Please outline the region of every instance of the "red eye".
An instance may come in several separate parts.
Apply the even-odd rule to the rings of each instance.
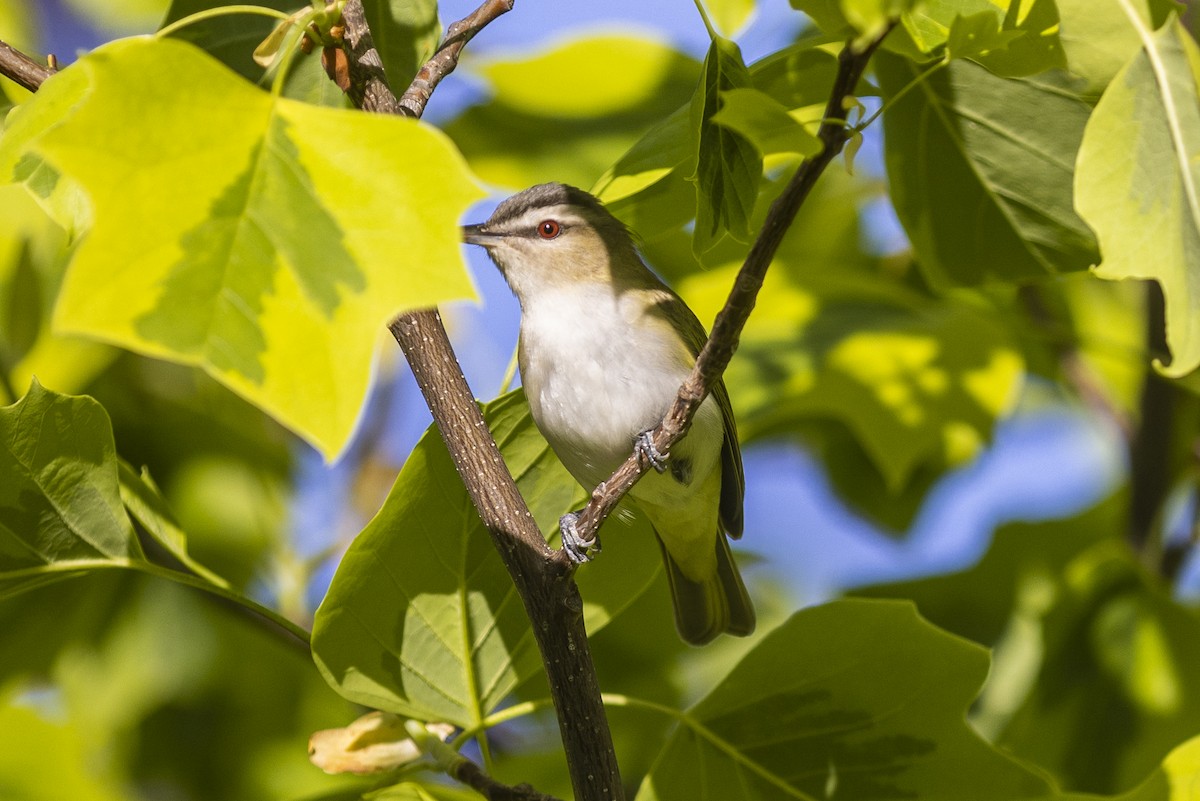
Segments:
[[[547,240],[553,239],[559,235],[561,231],[561,226],[556,220],[544,220],[537,225],[537,232],[540,237]]]

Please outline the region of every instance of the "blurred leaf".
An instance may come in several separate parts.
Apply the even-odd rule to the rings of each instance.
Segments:
[[[599,35],[569,41],[553,49],[521,60],[489,61],[477,68],[489,83],[494,95],[487,103],[469,108],[443,127],[470,161],[472,170],[487,182],[515,189],[551,180],[590,187],[612,162],[645,132],[685,102],[694,88],[698,63],[656,39],[634,36]],[[546,75],[556,76],[547,90]],[[681,128],[686,138],[686,123]]]
[[[374,44],[380,55],[386,75],[398,92],[414,78],[419,68],[433,53],[440,39],[437,0],[364,0],[363,6]],[[325,84],[333,85],[332,81],[326,79]]]
[[[706,56],[702,77],[690,107],[690,123],[695,137],[696,167],[689,179],[696,187],[697,207],[693,249],[697,256],[709,251],[726,234],[739,241],[745,240],[750,236],[749,223],[757,198],[757,186],[762,173],[762,160],[757,150],[745,137],[714,122],[713,117],[718,112],[722,93],[750,86],[750,78],[737,44],[715,35]]]
[[[821,148],[820,140],[807,130],[802,120],[790,114],[787,108],[769,96],[753,88],[740,88],[722,93],[720,110],[711,118],[715,124],[728,128],[752,143],[761,155],[791,153],[805,157],[817,154]]]
[[[968,61],[957,61],[936,72],[891,108],[886,116],[886,160],[895,208],[909,235],[923,271],[936,286],[973,285],[993,280],[1019,281],[1087,268],[1097,260],[1092,233],[1073,210],[1071,185],[1075,156],[1089,110],[1051,76],[1005,80]],[[883,52],[875,63],[886,101],[919,76],[912,64]]]
[[[86,736],[69,722],[64,722],[30,704],[16,703],[20,684],[0,689],[0,780],[6,801],[61,801],[64,797],[77,801],[120,801],[127,798],[120,777],[112,775],[112,770],[98,770],[94,760],[88,760]]]
[[[919,618],[910,604],[851,600],[803,610],[766,636],[705,698],[687,711],[637,795],[638,801],[707,798],[941,798],[1006,799],[1032,797],[1051,792],[1047,781],[986,744],[965,722],[964,713],[987,675],[987,652],[937,629]]]
[[[410,779],[394,785],[367,793],[362,796],[364,801],[478,801],[480,796],[475,792],[464,788],[421,782]]]
[[[141,550],[121,503],[111,429],[107,415],[98,403],[89,397],[63,396],[47,391],[35,382],[22,400],[0,410],[0,476],[5,477],[0,483],[0,596],[16,582],[47,580],[57,580],[56,574],[76,563],[82,568],[94,561],[142,559]]]
[[[1059,35],[1070,72],[1086,80],[1088,94],[1099,94],[1117,73],[1143,47],[1137,28],[1122,9],[1134,9],[1143,24],[1154,30],[1161,28],[1178,5],[1172,0],[1126,0],[1121,3],[1096,3],[1091,0],[1055,0],[1061,20]]]
[[[809,15],[820,29],[831,36],[843,37],[853,33],[859,46],[879,36],[891,22],[907,14],[914,5],[919,5],[913,0],[791,0],[791,5]]]
[[[1200,267],[1200,64],[1200,48],[1176,19],[1154,33],[1139,23],[1144,46],[1111,82],[1089,120],[1079,152],[1075,191],[1078,210],[1097,233],[1103,257],[1095,273],[1104,279],[1149,278],[1159,282],[1166,302],[1167,340],[1171,353],[1170,365],[1158,364],[1165,374],[1179,378],[1200,365],[1200,318],[1194,312],[1200,301],[1197,284]]]
[[[163,14],[168,5],[168,0],[64,0],[72,11],[99,29],[113,35],[127,35],[131,33],[146,33],[152,30]]]
[[[452,464],[438,433],[431,428],[410,455],[385,505],[349,549],[315,618],[313,638],[314,660],[331,685],[349,700],[422,720],[451,722],[462,727],[476,725],[525,679],[541,673],[538,654],[521,601]],[[485,414],[507,463],[543,532],[552,529],[560,515],[581,499],[580,490],[554,456],[531,421],[523,394],[517,391],[486,405]],[[654,537],[643,521],[623,530],[605,527],[605,555],[578,573],[589,634],[595,632],[639,595],[661,570]]]
[[[757,0],[702,0],[708,17],[721,33],[728,37],[732,37],[742,29],[755,11]]]
[[[1139,785],[1137,789],[1121,796],[1120,801],[1189,801],[1195,797],[1196,786],[1200,786],[1200,737],[1193,737],[1172,750],[1163,761],[1161,766]]]
[[[1121,542],[1103,542],[1080,554],[1057,577],[1057,591],[1041,622],[1043,659],[1033,687],[998,738],[998,744],[1020,757],[1033,760],[1056,775],[1068,789],[1099,793],[1126,791],[1154,769],[1172,748],[1198,732],[1200,717],[1200,619],[1195,611],[1176,604],[1155,578],[1147,575]]]
[[[344,447],[363,403],[380,324],[399,310],[473,294],[459,251],[457,217],[477,193],[459,156],[434,129],[391,117],[340,112],[273,98],[249,86],[188,46],[171,40],[124,40],[105,47],[62,74],[86,75],[88,91],[68,119],[47,131],[32,146],[86,186],[98,208],[97,224],[77,250],[56,311],[55,325],[153,355],[199,366],[309,440],[330,459]],[[402,270],[396,268],[396,231],[406,231]],[[180,81],[204,88],[185,97],[176,90]],[[152,170],[145,154],[158,153]]]
[[[896,286],[890,289],[877,277],[828,274],[801,282],[790,281],[781,271],[772,271],[766,279],[758,307],[742,335],[738,352],[726,376],[745,440],[789,430],[802,420],[835,419],[847,425],[883,475],[888,492],[899,493],[919,463],[929,460],[953,466],[973,457],[988,439],[996,419],[1010,412],[1023,378],[1023,362],[997,315],[981,303],[929,302]],[[735,270],[724,269],[695,274],[680,287],[684,296],[702,310],[718,307],[732,282]]]

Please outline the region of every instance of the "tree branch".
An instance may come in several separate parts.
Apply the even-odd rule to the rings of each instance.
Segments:
[[[516,586],[532,624],[550,686],[575,796],[580,801],[621,801],[625,795],[583,623],[581,599],[568,560],[548,548],[502,458],[463,375],[437,311],[423,310],[399,316],[388,326],[404,352],[457,469]],[[434,88],[456,65],[463,46],[478,31],[512,7],[512,0],[485,0],[473,14],[451,25],[441,47],[422,69],[399,101],[389,89],[379,57],[372,44],[360,0],[350,0],[344,8],[352,100],[364,110],[420,117]]]
[[[32,92],[36,91],[47,78],[54,74],[54,70],[40,64],[1,40],[0,43],[0,74],[10,79],[25,89]]]
[[[800,207],[827,166],[843,148],[851,135],[845,122],[845,101],[852,96],[870,58],[893,26],[889,27],[860,50],[848,43],[840,53],[838,69],[818,135],[823,144],[821,152],[802,162],[791,180],[771,206],[763,225],[736,278],[726,303],[717,317],[705,346],[701,351],[691,374],[682,386],[660,425],[651,433],[658,452],[666,454],[671,446],[685,435],[698,408],[721,377],[737,347],[740,335],[755,304],[767,270]],[[649,467],[635,450],[610,478],[597,487],[576,521],[577,532],[584,541],[593,540],[600,526],[622,498]]]

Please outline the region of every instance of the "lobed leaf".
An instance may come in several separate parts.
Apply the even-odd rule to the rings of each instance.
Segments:
[[[1001,78],[968,61],[954,61],[929,76],[891,108],[885,116],[885,155],[893,202],[927,277],[937,286],[974,285],[994,280],[1019,281],[1085,269],[1097,261],[1093,234],[1075,212],[1071,192],[1075,158],[1089,111],[1053,74],[1021,79]],[[921,75],[912,64],[884,52],[876,57],[876,66],[885,101]]]
[[[410,455],[382,509],[349,548],[317,613],[313,633],[314,660],[331,685],[349,700],[423,720],[447,721],[463,727],[477,725],[522,682],[541,673],[538,653],[522,603],[454,468],[437,430],[431,427]],[[554,456],[531,421],[522,391],[515,391],[485,406],[485,417],[541,529],[551,531],[559,516],[583,499],[580,490]],[[646,523],[637,523],[628,532],[606,527],[604,556],[578,573],[589,632],[594,632],[641,593],[660,571],[656,542]]]
[[[1048,781],[991,747],[970,728],[963,717],[989,670],[986,651],[923,622],[908,603],[849,600],[803,610],[764,637],[705,698],[687,711],[638,792],[637,801],[707,798],[772,799],[858,798],[1011,799],[1050,794]]]
[[[1099,94],[1122,68],[1140,49],[1142,44],[1137,28],[1123,9],[1133,9],[1143,25],[1157,31],[1168,21],[1169,15],[1179,6],[1172,0],[1125,0],[1121,3],[1096,3],[1091,0],[1055,0],[1061,24],[1058,36],[1065,54],[1066,64],[1071,73],[1085,79],[1088,93]]]
[[[1154,33],[1135,17],[1144,45],[1112,80],[1089,120],[1079,152],[1075,182],[1075,201],[1080,214],[1097,233],[1102,257],[1095,274],[1105,279],[1146,278],[1159,282],[1166,304],[1167,342],[1171,352],[1170,365],[1159,365],[1165,375],[1180,377],[1200,366],[1200,318],[1194,313],[1200,302],[1200,96],[1200,49],[1176,18]]]
[[[728,128],[751,142],[762,156],[780,153],[796,154],[805,157],[817,154],[821,148],[820,140],[806,128],[802,121],[789,113],[788,109],[763,92],[748,87],[726,91],[721,96],[721,108],[711,119],[716,124]]]
[[[63,76],[81,94],[67,115],[27,143],[27,149],[85,188],[95,213],[95,224],[75,253],[54,315],[57,329],[89,336],[147,354],[199,366],[315,445],[330,459],[344,447],[363,404],[380,327],[396,312],[473,295],[459,250],[458,217],[479,194],[454,148],[435,130],[408,120],[313,107],[260,92],[187,44],[171,40],[128,39],[102,47],[45,84],[48,90]],[[59,100],[52,89],[30,101],[31,115],[44,120],[39,104]],[[196,87],[181,95],[179,85]]]

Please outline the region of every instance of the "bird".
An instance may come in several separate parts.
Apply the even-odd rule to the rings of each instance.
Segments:
[[[723,633],[746,637],[755,629],[755,611],[726,537],[740,538],[743,530],[744,473],[731,402],[723,381],[717,383],[698,409],[688,433],[663,456],[654,447],[649,433],[661,420],[693,366],[708,334],[691,309],[646,266],[628,229],[589,192],[560,182],[536,185],[502,201],[485,223],[462,226],[463,241],[483,247],[510,287],[521,307],[518,358],[522,384],[534,423],[569,473],[589,491],[601,484],[636,448],[654,465],[629,492],[635,507],[649,520],[658,539],[672,596],[676,627],[683,641],[702,646]],[[560,525],[564,549],[575,562],[586,562],[599,550],[599,540],[584,542],[574,530],[575,515],[567,514]]]

